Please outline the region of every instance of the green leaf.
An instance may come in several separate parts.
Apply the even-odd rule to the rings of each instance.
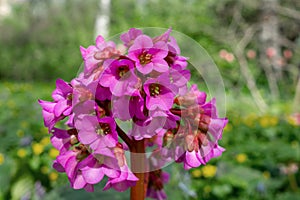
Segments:
[[[12,200],[18,200],[22,198],[20,197],[26,196],[31,197],[31,194],[34,188],[34,183],[32,179],[33,178],[28,175],[26,175],[18,179],[13,185],[11,191]]]

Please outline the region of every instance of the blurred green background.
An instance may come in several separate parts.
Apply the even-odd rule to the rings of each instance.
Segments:
[[[89,0],[85,1],[75,0],[0,0],[0,189],[0,199],[36,199],[128,199],[130,193],[102,192],[103,182],[96,186],[96,192],[91,194],[84,191],[75,191],[69,188],[65,175],[56,173],[50,166],[58,152],[50,146],[47,131],[43,126],[41,111],[36,99],[51,100],[51,93],[55,86],[55,81],[58,77],[68,81],[75,77],[82,62],[79,45],[86,47],[94,43],[95,34],[101,32],[107,37],[115,35],[134,27],[155,27],[172,28],[192,38],[204,47],[217,65],[223,78],[227,97],[226,102],[228,122],[221,144],[227,150],[219,159],[214,159],[207,165],[185,172],[181,165],[173,164],[166,169],[171,175],[170,183],[165,186],[169,199],[203,199],[207,200],[224,199],[270,199],[291,200],[300,199],[300,174],[298,169],[300,164],[300,81],[299,77],[300,61],[300,1],[296,0],[179,0]],[[105,31],[95,25],[104,18]],[[193,83],[203,84],[202,80],[193,77]]]

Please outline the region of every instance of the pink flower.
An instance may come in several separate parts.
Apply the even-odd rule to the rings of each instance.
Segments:
[[[178,89],[176,86],[171,84],[169,78],[168,74],[162,74],[162,75],[156,78],[148,79],[144,84],[144,90],[147,96],[146,97],[146,107],[150,110],[161,109],[159,110],[166,111],[173,107],[173,100],[177,93]]]
[[[104,117],[99,119],[97,116],[91,116],[87,115],[83,117],[81,118],[83,119],[78,119],[75,123],[75,125],[78,130],[78,137],[80,141],[84,144],[90,145],[90,149],[96,150],[107,147],[114,147],[116,144],[118,140],[117,132],[116,131],[116,125],[114,119],[110,117]]]
[[[81,189],[83,188],[89,192],[93,191],[93,185],[99,183],[103,179],[104,175],[110,178],[114,178],[119,177],[120,174],[118,165],[116,165],[116,159],[112,151],[106,148],[102,148],[101,152],[95,152],[92,154],[89,153],[87,149],[84,145],[80,144],[74,148],[63,153],[61,152],[54,163],[53,166],[57,171],[62,172],[66,172],[67,175],[72,187],[75,189]]]
[[[104,66],[105,70],[102,75],[100,81],[100,85],[104,86],[105,87],[109,87],[112,94],[116,96],[130,95],[134,92],[136,84],[138,83],[138,79],[134,73],[134,64],[131,60],[127,59],[121,59],[117,60],[107,60],[104,62]]]
[[[80,47],[80,49],[84,62],[84,72],[85,76],[89,76],[97,70],[97,68],[101,67],[101,66],[105,60],[109,58],[116,57],[119,55],[119,51],[116,48],[114,43],[110,41],[106,43],[103,37],[99,35],[96,39],[96,45],[94,46],[89,46],[86,50],[84,47]]]
[[[56,89],[53,91],[52,96],[54,100],[54,102],[50,102],[41,100],[38,100],[39,103],[43,110],[42,112],[43,114],[44,122],[45,126],[49,128],[50,131],[53,128],[57,122],[65,118],[66,117],[71,115],[72,111],[72,98],[73,88],[66,82],[59,78],[56,82]]]
[[[197,167],[203,164],[206,164],[210,159],[221,155],[224,149],[218,145],[218,140],[222,139],[222,132],[228,121],[226,118],[219,118],[217,112],[214,99],[209,102],[205,103],[206,95],[197,90],[195,86],[185,95],[180,98],[182,103],[181,105],[186,107],[186,113],[182,113],[183,120],[185,121],[184,125],[180,126],[175,136],[175,140],[174,145],[172,150],[173,152],[172,154],[177,162],[184,162],[184,169],[189,169],[193,167]]]
[[[128,32],[121,34],[120,38],[123,42],[126,47],[130,47],[133,43],[134,41],[138,36],[143,34],[141,30],[133,28],[130,28]]]
[[[89,153],[84,145],[80,145],[73,149],[75,150],[70,150],[60,154],[56,159],[56,160],[53,165],[53,166],[57,171],[62,172],[66,172],[66,173],[71,184],[71,187],[75,189],[80,189],[84,188],[86,190],[91,192],[93,191],[93,187],[92,185],[87,183],[82,177],[81,171],[78,170],[78,164],[87,157],[88,157]]]
[[[116,158],[118,162],[120,172],[119,176],[114,178],[110,178],[103,189],[104,190],[106,190],[112,188],[116,190],[117,191],[122,192],[126,190],[130,187],[133,187],[136,183],[138,180],[138,178],[132,173],[127,164],[122,145],[118,144],[114,149],[114,151]]]
[[[169,182],[169,174],[165,172],[164,172],[160,169],[159,169],[149,173],[149,181],[147,191],[147,197],[159,200],[162,200],[167,199],[167,196],[164,190],[163,191],[164,186],[163,185]]]
[[[124,121],[129,120],[133,118],[141,119],[145,119],[146,118],[143,112],[144,108],[144,99],[137,90],[130,95],[132,96],[126,95],[122,96],[113,98],[112,103],[112,107],[113,117],[115,117]]]
[[[152,40],[149,36],[145,35],[139,35],[134,41],[133,45],[129,48],[128,53],[128,57],[134,61],[135,61],[136,66],[137,70],[143,74],[148,74],[154,70],[158,72],[166,72],[169,68],[168,64],[164,59],[168,54],[167,47],[166,43],[161,41],[157,42],[154,45]]]
[[[267,57],[271,58],[275,56],[277,54],[276,49],[272,47],[268,47],[266,50],[266,53]]]
[[[293,56],[293,52],[291,50],[287,49],[283,51],[284,58],[289,59],[291,59]]]
[[[39,103],[42,108],[42,113],[44,121],[44,125],[49,129],[49,132],[54,127],[57,122],[65,118],[65,116],[64,115],[60,116],[55,116],[54,111],[54,107],[55,109],[56,104],[55,102],[51,102],[40,100],[38,100]]]
[[[62,153],[64,153],[68,151],[72,146],[73,145],[78,143],[79,142],[77,136],[78,133],[77,133],[76,129],[62,130],[64,129],[53,128],[52,133],[53,134],[51,137],[51,142],[54,147]]]
[[[247,54],[246,54],[249,59],[254,59],[256,56],[256,52],[253,50],[251,49],[247,51]]]

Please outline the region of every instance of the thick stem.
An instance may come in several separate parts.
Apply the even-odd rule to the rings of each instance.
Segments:
[[[118,134],[121,138],[127,145],[130,149],[133,148],[133,142],[121,128],[117,125],[117,130]]]
[[[134,140],[133,144],[134,144],[132,148],[130,149],[131,151],[131,166],[132,170],[137,178],[139,179],[135,186],[131,188],[130,199],[133,200],[144,200],[146,195],[147,185],[147,177],[145,161],[146,161],[145,152],[145,143],[144,139],[142,140]]]

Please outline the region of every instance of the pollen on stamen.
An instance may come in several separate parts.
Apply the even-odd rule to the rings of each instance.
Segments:
[[[118,69],[118,74],[121,78],[122,77],[127,74],[128,70],[129,72],[129,67],[127,66],[120,66]]]
[[[156,84],[151,84],[149,88],[150,92],[151,97],[152,96],[156,96],[160,94],[161,90],[160,85]]]
[[[103,135],[107,135],[110,134],[111,131],[110,128],[109,124],[101,123],[100,123],[96,130],[97,134],[103,136]]]
[[[152,57],[153,56],[145,51],[143,53],[139,55],[139,60],[141,65],[145,65],[151,62]]]

